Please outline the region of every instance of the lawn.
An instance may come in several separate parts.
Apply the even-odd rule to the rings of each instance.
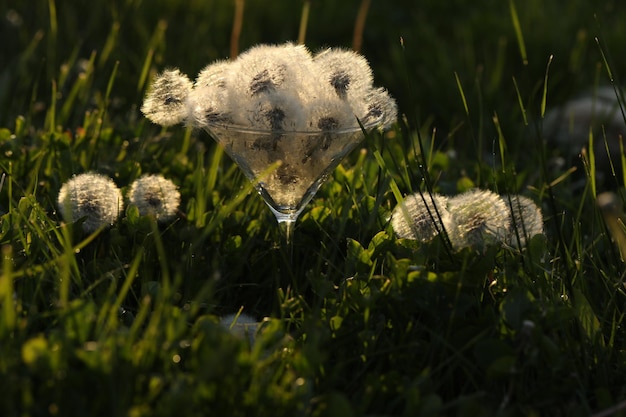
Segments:
[[[610,167],[601,164],[603,151],[618,141],[601,128],[583,131],[584,142],[554,143],[544,129],[551,113],[578,95],[608,91],[619,110],[624,105],[621,78],[626,71],[626,6],[616,1],[391,1],[111,0],[75,1],[35,0],[0,6],[0,298],[0,416],[398,416],[626,416],[625,263],[623,148]],[[284,244],[274,215],[241,170],[207,132],[184,124],[164,127],[148,121],[140,109],[156,75],[176,68],[193,79],[209,63],[234,57],[257,44],[281,44],[301,38],[313,53],[327,47],[358,48],[371,65],[375,86],[385,87],[397,103],[399,120],[388,129],[365,132],[363,141],[345,157],[297,219],[291,249]],[[544,232],[520,243],[457,247],[442,233],[425,242],[399,237],[389,220],[395,208],[410,194],[454,196],[479,188],[502,196],[520,194],[541,208]],[[112,226],[93,227],[82,218],[67,222],[58,199],[65,183],[87,172],[103,177],[103,199],[122,193],[125,205]],[[136,181],[148,174],[165,178],[180,195],[166,216],[145,215],[132,196],[143,188]],[[486,218],[498,216],[496,205],[487,209]],[[359,10],[366,19],[359,32]]]

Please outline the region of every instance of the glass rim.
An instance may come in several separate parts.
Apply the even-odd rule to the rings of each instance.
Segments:
[[[335,134],[342,134],[362,132],[366,133],[381,125],[381,120],[376,120],[376,121],[352,127],[336,129],[318,130],[300,130],[278,129],[259,129],[237,124],[227,123],[214,123],[216,122],[207,123],[202,127],[210,131],[212,128],[232,131],[239,133],[259,134],[264,135],[312,135]]]

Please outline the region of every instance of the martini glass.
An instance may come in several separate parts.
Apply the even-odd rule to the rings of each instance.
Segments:
[[[300,214],[332,172],[346,155],[356,147],[364,138],[364,131],[375,127],[376,123],[365,126],[341,130],[309,131],[267,130],[255,130],[241,126],[225,124],[210,124],[204,128],[224,149],[246,175],[277,219],[281,233],[288,250],[292,249],[294,225]]]

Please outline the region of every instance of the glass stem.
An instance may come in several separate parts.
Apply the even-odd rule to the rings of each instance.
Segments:
[[[288,262],[291,263],[293,255],[293,238],[296,219],[289,217],[277,217],[279,229],[282,237],[282,245]]]

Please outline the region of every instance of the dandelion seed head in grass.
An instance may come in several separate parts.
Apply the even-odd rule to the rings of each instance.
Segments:
[[[397,236],[401,238],[411,239],[423,242],[430,241],[444,229],[449,233],[454,227],[453,218],[447,208],[448,198],[437,194],[423,194],[417,193],[408,196],[399,204],[395,208],[392,213],[391,221],[392,227]]]
[[[144,115],[153,122],[164,126],[168,126],[180,123],[186,120],[189,112],[187,102],[188,97],[193,88],[193,84],[188,77],[177,69],[165,71],[157,76],[150,87],[141,109]]]
[[[511,221],[509,208],[503,199],[497,194],[487,190],[481,190],[475,189],[458,195],[448,200],[448,208],[454,220],[455,228],[448,234],[454,250],[460,250],[467,247],[482,250],[488,246],[504,242],[510,229]]]
[[[152,215],[160,222],[165,222],[171,220],[177,213],[180,203],[180,194],[176,186],[171,180],[167,179],[160,175],[145,175],[133,182],[130,187],[128,194],[129,201],[138,208],[140,215]]]
[[[541,210],[530,198],[519,195],[512,195],[504,198],[505,201],[509,206],[511,218],[511,228],[507,236],[505,243],[514,247],[522,247],[526,244],[527,240],[539,234],[543,234],[544,230],[543,223],[543,218]]]
[[[85,232],[92,232],[103,226],[114,224],[123,210],[123,201],[121,191],[110,178],[96,173],[83,173],[75,176],[62,185],[58,197],[58,206],[63,219],[68,222],[73,222],[85,217],[82,227]]]

